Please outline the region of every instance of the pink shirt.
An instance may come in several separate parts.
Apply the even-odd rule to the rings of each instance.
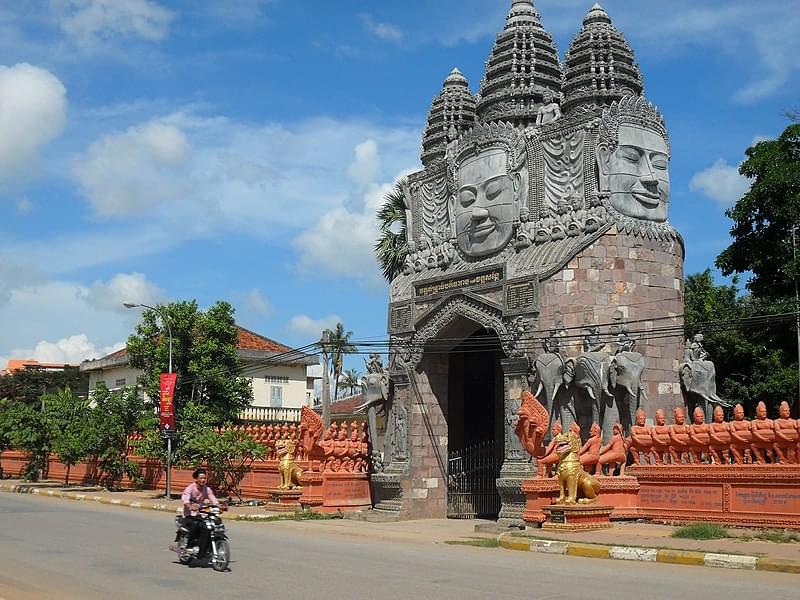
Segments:
[[[207,498],[213,504],[218,504],[218,501],[210,487],[207,484],[201,491],[197,484],[193,482],[184,489],[181,498],[184,505],[183,512],[185,517],[190,516],[196,516],[199,511],[190,509],[190,505],[196,504],[201,506]]]

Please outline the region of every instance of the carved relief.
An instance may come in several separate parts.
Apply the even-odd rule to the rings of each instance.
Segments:
[[[584,130],[578,130],[568,136],[561,136],[554,138],[542,140],[544,168],[545,207],[552,213],[560,214],[569,207],[571,212],[576,212],[584,209],[583,160],[583,146],[585,134]]]

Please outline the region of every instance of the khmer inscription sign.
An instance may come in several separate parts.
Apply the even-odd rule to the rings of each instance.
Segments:
[[[390,314],[389,331],[392,333],[409,331],[413,329],[412,308],[410,304],[402,304],[404,305],[392,306],[390,310]]]
[[[703,511],[708,510],[722,511],[723,507],[723,493],[722,486],[689,486],[667,485],[644,485],[640,488],[639,499],[641,508],[650,509],[697,510]]]
[[[481,285],[492,283],[499,283],[503,278],[503,268],[496,268],[490,270],[468,275],[462,275],[434,282],[426,283],[415,287],[417,297],[435,295]]]
[[[534,279],[532,279],[514,282],[509,282],[506,287],[506,307],[508,312],[530,312],[538,309],[538,282]]]
[[[778,514],[795,514],[800,513],[800,489],[792,487],[743,486],[736,485],[731,492],[731,512],[741,512]]]

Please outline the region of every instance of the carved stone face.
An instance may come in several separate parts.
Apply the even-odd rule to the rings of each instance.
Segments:
[[[723,407],[717,406],[714,408],[713,415],[713,421],[716,423],[722,423],[724,420],[724,412],[722,408]]]
[[[619,128],[617,148],[612,152],[604,146],[598,147],[598,160],[601,188],[610,192],[610,204],[622,214],[634,218],[658,222],[666,222],[670,190],[668,146],[666,140],[659,134],[649,129],[628,124],[621,124]]]
[[[737,404],[734,408],[733,412],[734,416],[735,421],[742,421],[744,418],[744,410],[741,404]]]
[[[646,420],[646,414],[644,410],[640,409],[636,411],[636,425],[640,427],[641,427],[645,426]]]
[[[693,412],[694,424],[699,425],[704,423],[704,413],[701,407],[697,407]]]
[[[683,409],[679,408],[676,408],[673,413],[674,423],[678,425],[683,425],[685,422],[685,415]]]
[[[563,429],[560,421],[556,421],[552,427],[551,429],[551,433],[554,437],[562,433]]]
[[[660,426],[664,426],[666,421],[666,417],[665,413],[662,409],[658,409],[656,412],[655,417],[656,425]]]
[[[458,189],[450,201],[451,216],[459,248],[468,256],[479,257],[494,253],[505,247],[512,237],[514,220],[519,217],[522,178],[520,173],[509,175],[507,171],[508,156],[504,149],[489,149],[475,156],[463,160],[458,171],[457,181]]]

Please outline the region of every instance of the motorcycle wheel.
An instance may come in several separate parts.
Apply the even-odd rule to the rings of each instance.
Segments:
[[[230,548],[227,540],[218,540],[216,543],[216,552],[212,557],[212,566],[215,571],[221,572],[227,570],[230,560]]]
[[[182,537],[177,544],[184,550],[178,554],[178,560],[181,564],[186,565],[192,562],[194,556],[186,552],[187,541],[186,537]]]

